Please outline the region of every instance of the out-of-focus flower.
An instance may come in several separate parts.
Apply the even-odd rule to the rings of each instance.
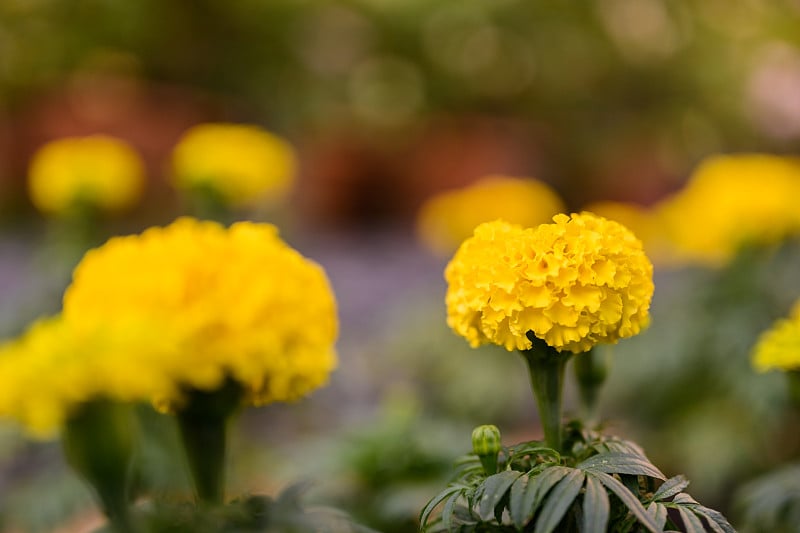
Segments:
[[[296,163],[294,151],[288,142],[256,126],[219,123],[197,125],[187,131],[176,146],[173,153],[173,183],[178,189],[185,190],[208,188],[219,194],[222,200],[230,205],[239,206],[265,200],[278,200],[288,192],[294,178]]]
[[[444,192],[429,199],[422,207],[419,213],[417,227],[420,238],[431,250],[444,254],[450,254],[468,237],[479,224],[501,218],[511,223],[518,224],[524,227],[532,227],[549,222],[552,216],[564,210],[562,200],[550,186],[537,180],[499,176],[488,176],[467,187]]]
[[[653,291],[652,266],[635,236],[621,224],[585,212],[580,214],[554,216],[554,223],[527,229],[501,221],[485,223],[476,228],[473,236],[464,242],[446,268],[448,325],[475,347],[487,343],[499,344],[508,350],[532,348],[529,332],[559,351],[584,352],[599,343],[615,343],[618,339],[635,335],[648,324],[650,303]]]
[[[800,233],[800,210],[796,201],[800,196],[800,159],[756,154],[718,156],[707,159],[698,167],[683,190],[662,202],[657,208],[657,221],[668,233],[667,237],[672,244],[679,260],[715,265],[726,264],[743,244],[772,244],[790,235]]]
[[[768,330],[762,334],[753,351],[752,358],[753,365],[758,371],[763,372],[774,370],[793,371],[800,370],[800,301],[795,306],[789,318],[779,320]]]
[[[66,138],[49,142],[40,148],[33,157],[29,170],[29,193],[34,206],[44,213],[62,215],[77,207],[85,205],[105,211],[122,210],[135,204],[142,195],[144,184],[144,167],[139,155],[125,141],[102,135]]]
[[[160,325],[148,337],[167,336],[177,341],[176,360],[167,365],[178,386],[213,391],[231,378],[244,389],[244,402],[257,405],[298,399],[326,382],[336,363],[334,346],[338,325],[334,297],[323,269],[284,243],[273,225],[240,222],[227,229],[216,223],[183,218],[166,227],[152,227],[140,235],[113,238],[101,247],[88,252],[76,269],[73,281],[64,296],[64,318],[77,323],[102,324],[123,317],[148,318]],[[182,397],[163,398],[167,407],[179,406]]]
[[[163,365],[175,357],[175,345],[167,335],[152,334],[153,323],[128,320],[124,317],[102,324],[71,324],[57,316],[37,321],[21,336],[0,346],[0,416],[17,419],[35,437],[49,437],[58,432],[68,418],[81,404],[96,399],[108,399],[124,401],[148,401],[152,398],[171,394],[173,385]]]
[[[598,201],[585,206],[584,210],[594,213],[604,218],[616,221],[632,231],[642,242],[648,257],[656,264],[668,264],[673,260],[674,252],[668,238],[668,234],[660,220],[655,209],[633,203],[610,201]]]

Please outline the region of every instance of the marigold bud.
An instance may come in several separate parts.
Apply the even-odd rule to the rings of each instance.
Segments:
[[[501,449],[501,435],[499,429],[494,425],[482,425],[475,428],[472,433],[472,441],[473,451],[477,456],[497,455]]]

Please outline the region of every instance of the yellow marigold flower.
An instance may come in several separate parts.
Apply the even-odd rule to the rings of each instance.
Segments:
[[[13,418],[21,422],[33,436],[48,437],[56,433],[79,404],[98,398],[114,399],[122,401],[146,401],[153,397],[172,394],[173,385],[161,365],[174,355],[175,345],[166,335],[152,335],[152,324],[121,319],[102,324],[84,324],[77,327],[58,316],[37,321],[21,336],[0,346],[0,416]]]
[[[144,185],[144,168],[141,159],[131,146],[119,139],[101,135],[85,137],[65,138],[47,143],[36,152],[30,165],[28,186],[31,199],[36,208],[45,213],[62,215],[82,202],[105,211],[120,210],[134,205],[141,197]]]
[[[562,200],[550,186],[537,180],[502,176],[486,176],[468,187],[444,192],[430,198],[423,205],[418,213],[417,228],[421,241],[433,251],[445,254],[451,254],[465,238],[470,236],[475,227],[482,223],[500,218],[525,227],[531,227],[551,221],[552,216],[565,210]]]
[[[657,210],[658,223],[669,232],[668,236],[680,258],[715,265],[723,264],[730,260],[743,244],[768,244],[776,242],[790,235],[800,233],[800,211],[797,207],[797,200],[800,196],[800,159],[756,154],[711,157],[704,161],[696,170],[683,190],[660,204]]]
[[[529,332],[559,351],[584,352],[599,343],[615,343],[618,339],[635,335],[648,324],[650,303],[653,291],[652,265],[642,250],[641,242],[629,231],[618,223],[586,213],[554,216],[554,223],[526,229],[500,220],[480,225],[471,237],[464,242],[446,268],[448,325],[475,347],[487,343],[499,344],[508,350],[532,348]]]
[[[182,217],[169,226],[150,228],[140,235],[113,238],[100,248],[88,252],[75,270],[73,281],[63,297],[65,319],[79,323],[102,323],[122,317],[148,317],[161,325],[151,336],[167,335],[178,343],[177,360],[161,365],[173,372],[172,378],[181,386],[213,391],[229,376],[245,388],[245,402],[258,405],[297,399],[325,383],[336,362],[334,344],[338,326],[334,297],[323,268],[303,257],[281,240],[274,225],[240,222],[227,229],[216,223]],[[178,402],[181,398],[166,398],[167,402]]]
[[[789,318],[778,320],[773,327],[761,335],[753,351],[752,362],[757,371],[764,372],[771,370],[795,371],[800,369],[800,301],[795,306]]]
[[[209,187],[220,195],[222,199],[232,205],[243,205],[260,200],[274,200],[282,198],[288,191],[294,178],[296,164],[294,152],[288,142],[256,126],[219,123],[197,125],[187,131],[176,146],[173,153],[173,182],[178,189],[191,189],[197,187]]]

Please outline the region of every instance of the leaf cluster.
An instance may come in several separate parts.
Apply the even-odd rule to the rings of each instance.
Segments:
[[[752,532],[767,531],[778,533],[797,533],[800,529],[800,464],[794,462],[749,482],[738,491],[736,497],[736,506],[742,519],[742,531]]]
[[[583,430],[576,422],[567,426],[566,452],[561,454],[539,441],[526,442],[503,449],[498,460],[498,472],[485,473],[477,455],[468,455],[459,460],[456,474],[447,487],[428,502],[420,516],[421,530],[428,533],[452,532],[515,531],[539,533],[564,532],[597,533],[610,532],[621,533],[673,531],[731,533],[735,530],[720,513],[701,505],[683,491],[690,483],[681,475],[669,479],[650,462],[636,443]]]
[[[146,533],[305,533],[312,531],[323,533],[376,533],[369,529],[354,523],[347,514],[337,510],[323,507],[308,507],[303,504],[302,497],[308,484],[297,484],[289,487],[275,498],[263,495],[252,495],[239,498],[224,505],[216,506],[186,502],[171,503],[162,500],[137,509],[135,520],[137,532]],[[107,526],[94,533],[104,533],[113,531]]]

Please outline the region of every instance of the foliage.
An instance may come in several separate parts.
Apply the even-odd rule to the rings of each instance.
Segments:
[[[139,507],[137,511],[137,530],[153,533],[303,533],[311,531],[322,533],[371,533],[370,529],[353,524],[345,513],[331,509],[306,507],[301,500],[307,486],[303,484],[289,486],[275,498],[262,495],[243,496],[225,505],[212,506],[185,502],[171,502],[157,501]],[[111,533],[115,531],[107,526],[94,533]]]
[[[748,532],[770,531],[776,533],[795,533],[800,531],[800,464],[792,463],[754,480],[741,487],[737,492],[736,505],[742,517],[741,531]]]
[[[791,398],[791,390],[785,376],[777,373],[759,374],[752,369],[750,353],[758,337],[775,320],[785,316],[800,293],[797,265],[800,258],[800,241],[793,240],[776,249],[753,248],[742,250],[733,263],[721,271],[690,269],[659,273],[651,327],[643,334],[613,348],[614,363],[602,395],[603,413],[623,414],[633,431],[634,439],[648,449],[654,461],[666,469],[683,472],[693,479],[693,491],[699,499],[726,513],[730,510],[732,491],[725,488],[739,485],[800,452],[792,428],[793,420],[787,416]]]
[[[720,513],[699,504],[683,491],[689,483],[682,475],[668,479],[646,457],[636,443],[586,430],[577,421],[568,425],[563,455],[549,448],[540,441],[531,441],[504,448],[500,456],[497,472],[486,472],[475,454],[460,459],[456,476],[445,489],[428,502],[420,516],[423,532],[480,531],[531,531],[537,533],[560,531],[596,532],[611,531],[620,533],[644,531],[658,532],[667,528],[694,531],[734,532],[733,528]],[[432,519],[433,513],[441,504],[441,511]]]

